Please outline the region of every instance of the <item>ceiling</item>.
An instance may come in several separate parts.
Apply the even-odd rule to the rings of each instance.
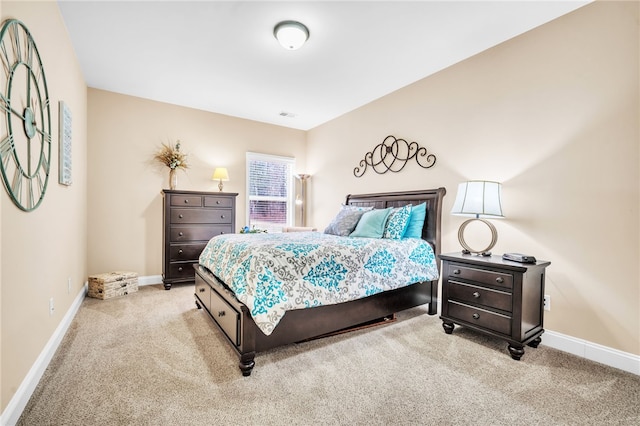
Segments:
[[[275,2],[269,1],[132,1],[57,0],[88,87],[304,130],[310,129],[580,7],[590,1],[318,1]],[[273,27],[282,20],[297,20],[309,27],[310,39],[301,49],[293,51],[283,49],[273,37]]]

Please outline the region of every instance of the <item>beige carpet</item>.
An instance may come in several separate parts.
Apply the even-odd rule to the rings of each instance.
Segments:
[[[203,311],[195,309],[192,286],[176,286],[168,292],[160,285],[141,287],[138,293],[110,300],[85,299],[64,340],[19,420],[20,425],[207,425],[230,424],[269,425],[351,424],[356,425],[513,425],[640,425],[640,377],[544,347],[528,348],[520,363],[511,359],[503,342],[457,327],[453,335],[446,335],[437,316],[431,317],[420,307],[399,314],[396,323],[290,346],[257,355],[255,369],[250,377],[243,377],[237,367],[238,358]]]

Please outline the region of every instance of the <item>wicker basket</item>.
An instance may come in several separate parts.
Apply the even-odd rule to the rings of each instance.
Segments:
[[[89,276],[88,289],[88,296],[100,299],[108,299],[133,293],[138,291],[138,276],[136,272],[117,271]]]

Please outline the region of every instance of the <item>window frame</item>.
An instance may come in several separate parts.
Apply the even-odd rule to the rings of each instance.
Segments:
[[[251,201],[256,199],[270,201],[275,201],[280,200],[280,197],[272,197],[268,196],[257,198],[250,194],[251,179],[250,172],[250,161],[261,161],[279,163],[286,163],[289,167],[289,175],[286,184],[287,195],[286,200],[287,205],[286,210],[286,223],[281,226],[293,226],[295,222],[295,168],[296,162],[294,157],[290,157],[252,152],[246,152],[245,169],[246,167],[246,193],[245,220],[246,226],[252,227],[250,220],[250,211]]]

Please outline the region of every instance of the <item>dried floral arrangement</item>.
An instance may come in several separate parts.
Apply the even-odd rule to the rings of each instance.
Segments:
[[[185,153],[180,151],[181,142],[178,140],[175,145],[168,143],[162,143],[161,147],[158,152],[154,155],[154,159],[160,163],[168,167],[172,170],[179,169],[188,170],[187,156]]]

